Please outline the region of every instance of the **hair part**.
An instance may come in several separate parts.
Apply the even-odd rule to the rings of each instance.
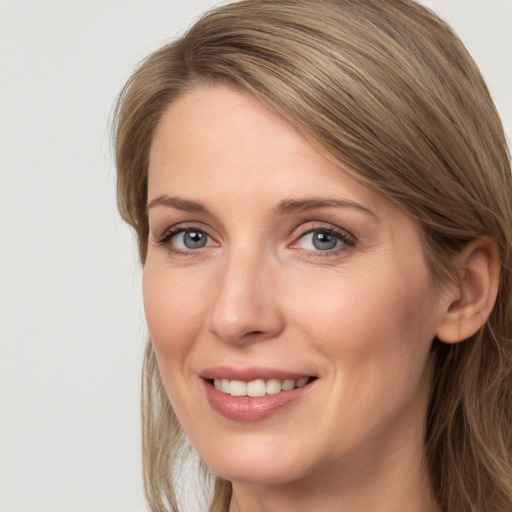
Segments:
[[[500,119],[478,68],[455,33],[431,11],[410,0],[247,0],[215,9],[199,20],[184,36],[150,55],[137,69],[121,93],[115,112],[115,140],[119,212],[137,233],[141,263],[145,261],[148,240],[147,201],[147,177],[150,147],[157,124],[171,103],[197,85],[224,84],[246,91],[304,136],[320,153],[407,213],[419,225],[430,272],[440,286],[456,280],[452,257],[471,240],[489,235],[498,245],[502,270],[497,301],[489,319],[477,334],[456,346],[433,342],[437,360],[433,391],[426,422],[426,463],[440,507],[449,512],[507,512],[512,510],[512,222],[510,157]],[[146,492],[152,511],[178,510],[172,483],[172,464],[179,459],[184,437],[161,383],[152,346],[148,343],[144,367],[143,407],[144,471]],[[210,511],[226,511],[231,494],[231,485],[218,478]]]

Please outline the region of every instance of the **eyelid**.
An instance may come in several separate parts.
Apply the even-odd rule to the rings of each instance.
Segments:
[[[203,232],[207,234],[212,238],[216,238],[210,234],[211,229],[206,225],[201,222],[186,221],[184,222],[178,222],[174,224],[166,224],[164,229],[154,230],[161,234],[153,236],[153,240],[156,241],[161,240],[169,236],[177,233],[181,231],[190,231],[195,230]]]

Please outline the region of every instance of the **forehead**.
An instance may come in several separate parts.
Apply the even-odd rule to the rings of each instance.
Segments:
[[[154,169],[173,162],[174,166],[185,165],[192,171],[204,167],[216,167],[217,174],[222,166],[243,168],[256,160],[263,169],[270,160],[284,160],[294,153],[300,158],[307,157],[304,151],[306,143],[286,124],[267,110],[250,95],[236,89],[223,86],[204,86],[194,88],[171,104],[164,114],[156,130],[150,153],[150,168]],[[218,161],[218,166],[212,161],[212,156]],[[265,146],[266,152],[260,151]]]
[[[227,86],[202,86],[192,89],[169,106],[156,129],[150,152],[149,171],[149,196],[165,188],[172,187],[180,192],[199,193],[201,185],[208,186],[212,193],[216,189],[257,193],[262,184],[274,188],[279,187],[290,195],[304,194],[306,188],[315,195],[347,189],[373,204],[377,199],[377,194],[358,183],[342,168],[330,162],[313,148],[308,142],[283,120],[270,112],[249,94]]]

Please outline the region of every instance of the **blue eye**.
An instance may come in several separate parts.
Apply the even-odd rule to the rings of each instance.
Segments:
[[[312,243],[315,248],[319,250],[328,250],[332,249],[336,247],[340,241],[339,238],[331,234],[327,233],[317,232],[312,233]]]
[[[198,229],[192,226],[188,227],[173,226],[166,231],[162,236],[154,240],[155,245],[166,247],[170,253],[178,255],[195,255],[200,249],[218,246],[217,242],[202,229]]]
[[[322,251],[331,250],[337,247],[341,242],[338,236],[327,232],[319,231],[312,231],[302,236],[299,242],[303,249],[312,250],[318,250]]]
[[[331,251],[338,249],[345,245],[352,246],[354,245],[355,241],[347,234],[324,228],[322,229],[310,230],[301,236],[294,245],[302,249],[310,251],[320,251],[324,252]]]
[[[197,230],[190,229],[188,230],[181,230],[171,236],[169,240],[173,246],[179,249],[193,250],[202,248],[212,244],[212,241],[209,236],[205,233],[201,231]]]

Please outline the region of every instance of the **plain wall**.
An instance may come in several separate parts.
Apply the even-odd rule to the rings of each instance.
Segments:
[[[139,380],[145,333],[137,258],[133,236],[117,217],[115,201],[115,174],[110,153],[109,118],[116,95],[139,60],[186,27],[201,11],[219,2],[192,0],[0,0],[0,437],[0,512],[138,512],[144,510],[140,465]],[[512,0],[432,0],[424,2],[450,21],[480,65],[503,118],[509,137],[512,133]]]

